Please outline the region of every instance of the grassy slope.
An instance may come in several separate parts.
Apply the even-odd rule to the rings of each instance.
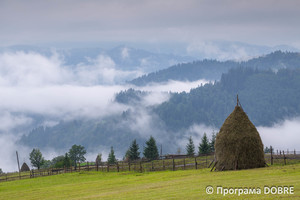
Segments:
[[[109,173],[97,172],[89,172],[66,174],[17,181],[5,182],[0,183],[0,199],[219,199],[224,196],[219,194],[207,195],[205,189],[207,185],[229,187],[258,187],[262,188],[266,185],[271,186],[282,186],[290,185],[294,186],[295,195],[243,195],[239,197],[242,199],[275,199],[279,198],[300,199],[300,164],[295,165],[281,166],[275,166],[267,168],[256,169],[236,171],[218,172],[210,172],[209,169],[172,171],[143,173],[121,173],[113,172]],[[237,199],[238,195],[227,195],[224,199]]]

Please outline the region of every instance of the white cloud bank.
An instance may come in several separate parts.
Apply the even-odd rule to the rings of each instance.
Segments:
[[[295,149],[296,151],[300,151],[300,118],[294,118],[296,119],[286,120],[281,123],[275,125],[271,127],[257,127],[258,130],[261,136],[264,146],[271,146],[276,150],[282,150],[287,151],[285,150],[289,149],[289,151],[293,151]]]
[[[20,153],[20,162],[27,161],[30,149],[15,143],[23,134],[36,124],[32,115],[36,115],[45,117],[45,121],[41,122],[41,125],[52,125],[61,120],[69,120],[77,118],[97,118],[116,113],[120,113],[128,107],[114,102],[114,95],[122,90],[129,89],[133,85],[124,85],[116,84],[119,80],[131,76],[138,76],[141,72],[133,71],[124,71],[115,69],[115,64],[111,58],[107,56],[99,55],[97,59],[90,61],[91,65],[65,66],[62,58],[54,52],[50,58],[32,52],[28,53],[20,52],[14,53],[6,53],[0,54],[0,118],[1,122],[0,127],[0,167],[5,171],[17,171],[16,165],[15,152],[17,149]],[[143,131],[142,135],[149,136],[151,132],[151,124],[154,123],[151,117],[143,108],[144,107],[161,103],[168,100],[169,94],[160,91],[170,91],[175,92],[188,91],[204,82],[203,81],[187,82],[170,81],[161,85],[154,85],[138,88],[144,90],[153,92],[144,98],[142,104],[139,108],[140,118],[135,120],[136,124],[131,129],[141,129],[147,127],[147,131]],[[51,159],[56,156],[64,153],[51,149],[43,152],[46,159]],[[97,153],[90,153],[87,158],[92,158]],[[124,51],[124,57],[129,56],[129,52]],[[104,150],[102,153],[106,156],[107,152]]]

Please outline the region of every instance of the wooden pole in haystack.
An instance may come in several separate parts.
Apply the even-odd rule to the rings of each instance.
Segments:
[[[16,150],[17,161],[19,173],[19,178],[21,179],[20,171],[20,167],[19,162],[18,152]]]

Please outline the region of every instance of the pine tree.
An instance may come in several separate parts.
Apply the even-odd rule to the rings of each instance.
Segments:
[[[139,146],[136,141],[136,138],[132,143],[129,149],[129,158],[131,161],[140,159],[140,152],[137,150],[139,150]]]
[[[214,131],[212,134],[210,144],[209,142],[211,152],[214,152],[215,150],[214,146],[215,144],[216,135]]]
[[[110,164],[115,164],[117,161],[115,156],[113,147],[111,147],[111,150],[108,156],[108,161],[106,161]]]
[[[194,156],[195,154],[195,147],[191,136],[190,136],[188,144],[186,146],[187,155],[190,156]]]
[[[157,148],[155,139],[154,139],[151,135],[149,139],[146,143],[146,146],[144,150],[144,153],[143,153],[146,158],[152,160],[158,159],[159,155],[158,150]]]
[[[126,152],[124,158],[123,156],[123,161],[129,161],[129,148]]]
[[[63,161],[63,165],[66,167],[70,167],[72,164],[72,162],[69,156],[68,157],[68,153],[65,153],[65,156]]]
[[[207,136],[206,137],[206,133],[205,132],[202,138],[201,143],[199,145],[199,155],[202,154],[206,154],[210,153],[210,147]]]

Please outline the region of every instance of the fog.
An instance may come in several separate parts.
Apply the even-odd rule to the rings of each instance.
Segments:
[[[284,151],[288,150],[293,151],[294,149],[298,151],[300,151],[300,118],[293,118],[295,119],[286,120],[271,127],[257,127],[258,130],[260,134],[265,147],[268,146],[268,147],[272,146],[274,150],[284,150]]]
[[[168,92],[177,92],[188,91],[208,81],[202,80],[191,82],[187,82],[171,81],[160,84],[155,84],[143,87],[139,87],[125,84],[121,85],[119,79],[126,79],[132,76],[136,77],[144,73],[140,71],[127,71],[117,70],[113,60],[109,57],[104,55],[100,55],[94,60],[90,60],[91,65],[84,65],[80,64],[73,66],[65,66],[63,58],[54,51],[51,57],[47,57],[33,52],[18,52],[14,53],[6,53],[0,54],[0,117],[1,121],[0,128],[0,167],[5,171],[17,171],[16,164],[15,151],[19,151],[21,162],[25,161],[28,163],[29,148],[16,143],[21,136],[37,126],[53,126],[62,120],[83,119],[90,119],[99,118],[119,113],[129,108],[129,106],[114,102],[114,97],[116,93],[133,87],[137,89],[152,92],[144,98],[138,109],[134,108],[140,117],[132,120],[131,130],[144,130],[140,132],[143,137],[148,137],[152,131],[155,124],[154,117],[143,108],[152,105],[156,105],[168,100],[170,96]],[[51,159],[55,156],[65,154],[61,150],[51,149],[42,152],[46,159]],[[87,158],[93,160],[97,153],[102,153],[105,160],[108,153],[104,148],[99,147],[102,152],[89,152]],[[39,123],[33,116],[41,116],[45,119]],[[123,56],[130,56],[124,50]]]
[[[66,66],[62,57],[53,51],[52,57],[46,57],[36,53],[17,52],[0,54],[0,140],[0,167],[4,171],[17,171],[16,152],[18,150],[21,164],[25,161],[29,164],[29,153],[33,149],[16,143],[21,137],[37,126],[53,126],[62,120],[85,119],[94,119],[120,113],[130,108],[135,116],[128,120],[128,124],[120,124],[128,127],[133,131],[138,132],[142,138],[148,139],[150,135],[154,136],[159,144],[171,144],[170,141],[176,141],[171,145],[181,149],[181,153],[185,153],[185,149],[189,136],[193,137],[196,150],[205,132],[210,140],[213,131],[217,132],[219,128],[206,126],[202,124],[195,124],[181,133],[175,134],[180,136],[173,138],[167,132],[157,115],[150,112],[146,107],[161,104],[170,98],[170,92],[187,92],[191,89],[209,82],[209,80],[200,80],[192,82],[171,80],[160,84],[151,84],[141,87],[125,84],[120,84],[119,78],[124,79],[131,77],[136,77],[144,73],[140,71],[123,71],[115,68],[114,61],[108,56],[100,55],[89,65]],[[296,118],[284,121],[271,127],[257,127],[260,133],[265,146],[272,146],[276,149],[300,150],[299,142],[300,119]],[[149,91],[150,93],[144,97],[138,105],[126,105],[115,102],[114,98],[117,93],[133,87],[138,90]],[[110,150],[106,147],[100,146],[89,151],[86,156],[89,161],[93,161],[98,153],[102,154],[105,161]],[[65,153],[69,146],[64,150],[50,148],[42,150],[44,157],[50,160],[54,157]],[[118,159],[122,158],[124,153],[115,149]],[[43,121],[37,121],[35,116],[43,116]],[[127,51],[123,51],[123,57],[129,56]]]

